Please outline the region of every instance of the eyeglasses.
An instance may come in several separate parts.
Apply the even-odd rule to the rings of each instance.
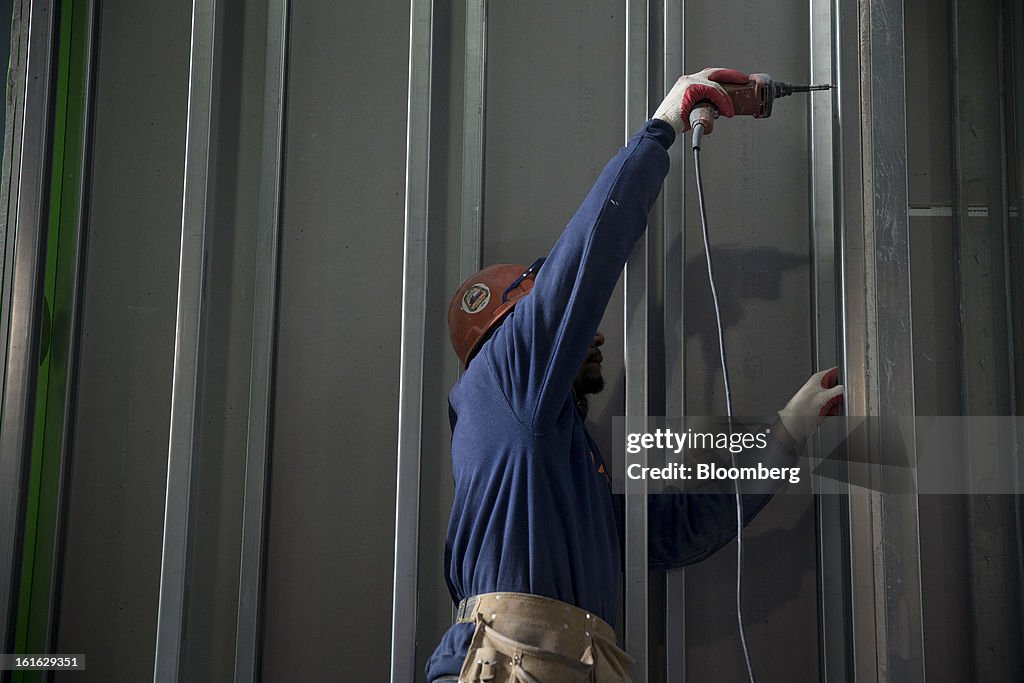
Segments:
[[[531,276],[535,277],[541,266],[545,260],[545,257],[540,257],[524,272],[513,281],[504,291],[502,297],[502,303],[506,303],[508,294],[521,285],[524,280]]]

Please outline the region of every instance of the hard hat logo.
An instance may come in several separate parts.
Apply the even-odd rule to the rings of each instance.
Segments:
[[[486,308],[490,300],[490,290],[485,283],[475,283],[466,291],[462,298],[461,309],[469,314],[475,314],[480,312]]]
[[[448,312],[449,334],[452,346],[463,365],[467,365],[491,333],[511,311],[516,304],[532,290],[536,273],[544,259],[539,259],[531,266],[512,264],[498,264],[483,269],[464,281],[450,301]]]

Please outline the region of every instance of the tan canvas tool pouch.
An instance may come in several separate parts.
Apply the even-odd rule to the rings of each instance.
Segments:
[[[459,677],[460,683],[629,683],[629,668],[635,660],[617,646],[614,631],[607,623],[582,609],[550,598],[520,593],[488,593],[463,600],[459,607],[458,622],[475,623],[475,631]]]

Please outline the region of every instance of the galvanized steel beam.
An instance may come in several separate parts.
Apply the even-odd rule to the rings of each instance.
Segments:
[[[23,495],[28,475],[27,467],[30,454],[42,304],[40,273],[45,246],[48,195],[51,88],[55,9],[52,0],[23,0],[17,4],[12,25],[12,43],[0,202],[4,223],[0,237],[3,257],[0,288],[0,337],[5,345],[0,410],[0,650],[12,653],[18,574],[21,564],[24,509]]]
[[[70,501],[73,423],[77,400],[76,393],[78,369],[80,361],[81,315],[83,293],[81,289],[85,235],[88,225],[86,212],[87,194],[91,184],[91,136],[97,40],[96,31],[98,4],[95,0],[88,0],[85,4],[85,15],[81,32],[84,42],[79,53],[84,59],[81,69],[81,118],[78,123],[81,145],[78,149],[77,168],[74,172],[78,184],[73,218],[78,222],[71,249],[73,265],[69,267],[69,281],[74,289],[67,310],[68,345],[66,378],[67,386],[63,400],[61,441],[59,447],[61,455],[58,477],[54,557],[50,574],[48,621],[46,631],[49,651],[56,651],[60,612],[60,597],[64,580],[64,563]]]
[[[415,680],[418,571],[422,399],[427,275],[430,117],[433,8],[432,0],[411,0],[410,13],[409,70],[405,207],[405,252],[404,256],[397,465],[394,586],[392,614],[391,682],[398,683]]]
[[[902,0],[838,0],[838,51],[839,144],[837,160],[841,175],[842,321],[847,414],[855,416],[914,416],[912,327],[910,301],[906,120]],[[877,455],[890,451],[901,440],[909,447],[913,493],[895,495],[880,493],[885,484],[881,472],[870,488],[851,487],[849,499],[854,678],[859,681],[923,681],[925,676],[921,603],[920,552],[916,490],[916,442],[914,434],[901,434],[889,427],[869,430],[866,440],[850,447]]]
[[[460,234],[460,279],[464,281],[480,269],[482,253],[482,225],[484,194],[485,128],[487,47],[487,0],[467,0],[466,6],[464,87],[461,227]]]
[[[625,643],[627,651],[636,659],[632,675],[637,683],[646,683],[648,676],[648,537],[648,505],[645,481],[627,479],[625,506]],[[646,418],[648,410],[648,275],[649,239],[645,231],[625,265],[625,367],[626,377],[625,406],[626,420],[630,430]],[[628,140],[648,118],[648,100],[649,0],[626,0],[625,136]],[[646,459],[646,454],[641,454],[638,461]]]
[[[277,318],[276,312],[279,278],[278,262],[281,227],[282,160],[283,154],[286,70],[289,0],[268,0],[265,40],[265,53],[262,132],[257,223],[256,266],[255,270],[246,457],[236,630],[234,681],[244,683],[259,680],[265,563],[270,432],[273,410],[273,381]]]
[[[809,119],[811,245],[812,251],[812,280],[811,317],[813,365],[816,371],[839,363],[838,332],[839,291],[837,277],[835,178],[833,161],[834,119],[838,111],[836,98],[808,97]],[[813,478],[817,566],[819,652],[819,674],[822,680],[831,683],[852,680],[848,642],[851,624],[848,603],[849,553],[841,530],[848,524],[841,484],[831,478]],[[810,60],[809,83],[833,83],[836,76],[833,55],[834,50],[835,11],[831,0],[809,0]],[[835,446],[832,431],[826,428],[815,435],[810,444],[810,456],[831,453]]]
[[[685,416],[685,356],[684,303],[685,241],[684,230],[685,204],[684,141],[680,140],[669,149],[670,169],[663,188],[662,197],[664,304],[665,415],[672,418]],[[665,578],[665,626],[666,652],[665,673],[667,680],[682,683],[686,681],[686,651],[685,568],[667,570]],[[685,18],[685,0],[664,0],[662,9],[663,23],[663,87],[666,94],[684,72]]]
[[[205,266],[211,149],[217,0],[194,0],[193,4],[181,236],[166,490],[154,675],[155,683],[176,683],[181,676],[188,577],[190,569],[195,457],[198,430],[197,419],[202,392],[202,343],[205,327]]]

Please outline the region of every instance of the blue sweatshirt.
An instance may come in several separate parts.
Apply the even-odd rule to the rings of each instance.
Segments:
[[[451,391],[449,398],[454,424],[451,448],[455,486],[445,557],[448,586],[454,602],[477,594],[500,591],[532,593],[574,604],[614,624],[620,581],[622,511],[621,496],[614,496],[599,453],[570,391],[630,252],[647,226],[648,215],[670,166],[667,151],[677,135],[668,123],[651,119],[610,161],[543,264],[530,294],[524,297],[485,343]],[[649,563],[652,568],[680,567],[707,557],[735,537],[735,499],[727,494],[649,495]],[[426,668],[427,680],[460,672],[475,625],[454,624],[444,635]],[[744,495],[744,516],[747,521],[767,502],[769,495]],[[769,447],[782,454],[777,441],[769,437]]]

